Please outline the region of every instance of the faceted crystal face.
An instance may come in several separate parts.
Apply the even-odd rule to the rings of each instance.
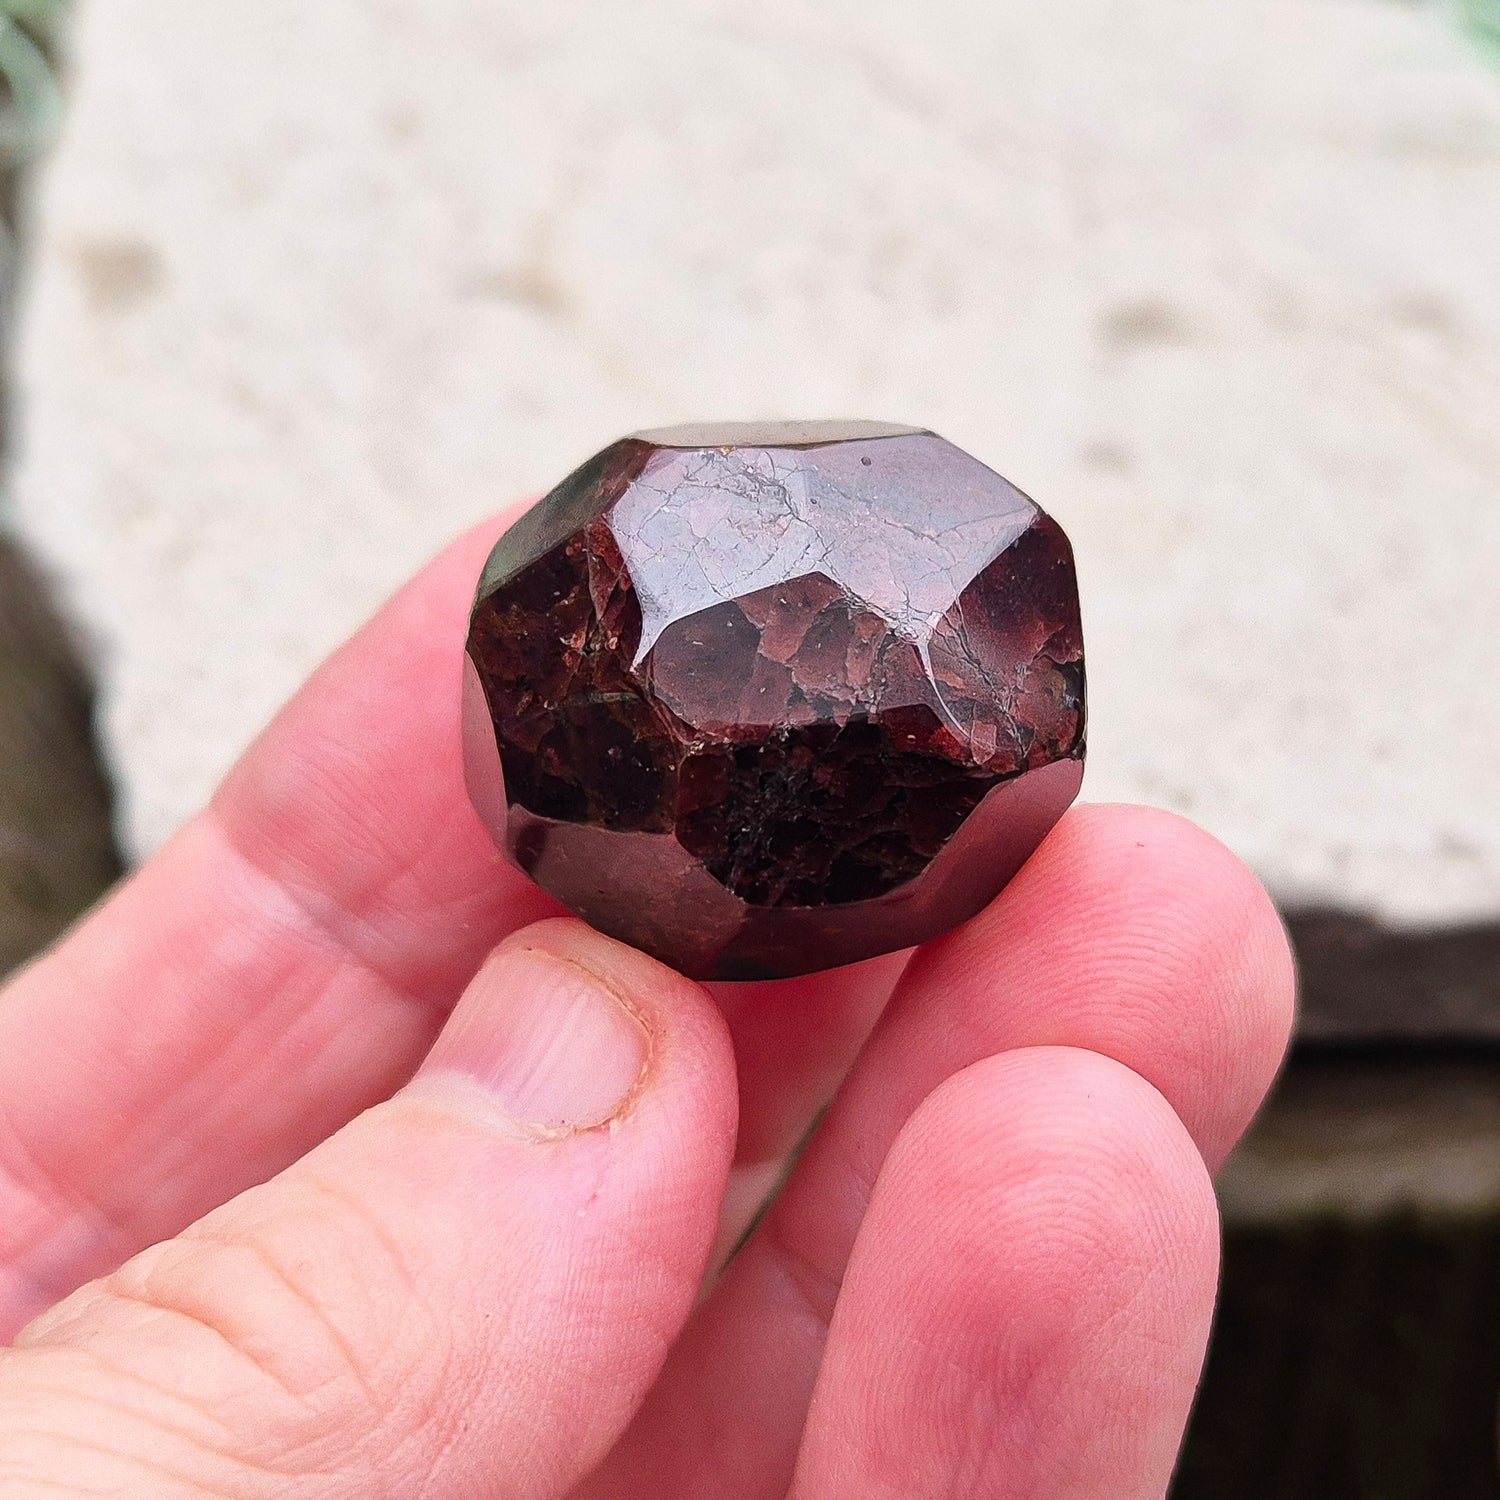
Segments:
[[[695,977],[764,978],[822,969],[920,942],[975,914],[1012,876],[1078,792],[1084,752],[1084,672],[1075,577],[1069,543],[1058,525],[998,474],[931,433],[906,427],[822,423],[659,430],[618,441],[568,478],[502,537],[483,574],[470,627],[465,759],[474,802],[514,862],[578,914]]]

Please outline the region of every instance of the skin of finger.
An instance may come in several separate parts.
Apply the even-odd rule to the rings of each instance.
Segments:
[[[460,646],[475,578],[502,522],[477,527],[436,560],[324,666],[255,743],[208,809],[64,943],[0,991],[0,1341],[75,1286],[279,1170],[409,1077],[477,963],[502,935],[560,908],[506,863],[473,813],[464,788],[459,728]],[[740,1005],[733,1024],[742,1055],[743,1122],[752,1168],[786,1149],[822,1103],[888,994],[888,980],[849,970],[844,1000],[790,1007],[765,988],[759,1005]],[[757,1040],[760,1026],[774,1028],[775,1042]]]
[[[510,926],[551,910],[506,866],[463,802],[455,703],[463,608],[489,538],[471,533],[409,585],[364,632],[329,660],[257,743],[215,801],[60,946],[13,980],[0,1001],[0,1333],[7,1334],[56,1297],[277,1170],[407,1078],[485,952]]]
[[[882,1012],[911,954],[908,949],[832,971],[783,981],[709,985],[729,1023],[735,1051],[743,1108],[736,1161],[730,1177],[713,1265],[722,1267],[786,1173],[790,1156],[806,1136],[815,1117],[835,1093]]]
[[[606,980],[650,1033],[644,1076],[612,1123],[568,1133],[540,1132],[511,1120],[476,1082],[426,1072],[394,1099],[367,1112],[286,1172],[75,1294],[29,1327],[0,1361],[0,1492],[24,1500],[59,1491],[246,1500],[433,1495],[551,1500],[605,1449],[641,1399],[689,1308],[708,1255],[735,1134],[734,1066],[724,1022],[701,988],[570,921],[522,932],[507,945],[573,963]],[[472,1049],[476,1015],[460,1011]]]
[[[713,984],[709,986],[727,1019],[734,1042],[742,1089],[754,1091],[763,1079],[778,1078],[782,1090],[767,1093],[766,1105],[742,1123],[739,1161],[754,1164],[778,1160],[799,1142],[810,1119],[809,1100],[820,1106],[831,1099],[884,1009],[912,953],[903,950],[842,968],[780,981]]]
[[[1081,806],[1064,820],[1003,900],[916,956],[871,1059],[874,1069],[881,1056],[926,1059],[926,1076],[984,1054],[1026,1045],[1075,1046],[1113,1056],[1151,1082],[1170,1102],[1215,1171],[1256,1114],[1283,1059],[1294,1016],[1297,976],[1283,923],[1259,880],[1232,851],[1188,820],[1155,808],[1126,805]]]
[[[941,1085],[909,1120],[884,1164],[844,1280],[803,1438],[791,1500],[913,1500],[960,1495],[1003,1495],[1011,1500],[1160,1500],[1165,1493],[1195,1390],[1210,1326],[1218,1266],[1218,1218],[1208,1171],[1179,1119],[1155,1089],[1127,1069],[1096,1054],[1067,1049],[1027,1049],[977,1063]]]
[[[1290,1025],[1296,980],[1280,920],[1253,875],[1210,836],[1172,815],[1135,807],[1082,807],[1067,816],[1008,889],[980,917],[915,954],[878,1026],[784,1189],[684,1334],[644,1411],[587,1489],[591,1500],[650,1492],[670,1475],[690,1493],[695,1484],[729,1500],[783,1496],[847,1259],[886,1153],[910,1114],[946,1077],[986,1057],[1033,1045],[1074,1047],[1112,1057],[1148,1080],[1174,1106],[1203,1154],[1216,1163],[1247,1123],[1275,1074]]]

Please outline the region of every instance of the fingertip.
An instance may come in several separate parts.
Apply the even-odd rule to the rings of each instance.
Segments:
[[[1148,1079],[1172,1101],[1212,1167],[1220,1163],[1257,1110],[1281,1063],[1294,1018],[1296,977],[1288,939],[1277,910],[1255,874],[1224,844],[1189,820],[1159,809],[1125,804],[1076,806],[1063,818],[1009,888],[984,912],[953,934],[919,952],[905,983],[926,988],[1006,988],[1015,1028],[1027,1041],[1074,1045],[1118,1058]],[[1008,957],[1025,954],[1024,974]]]
[[[975,1063],[934,1090],[907,1123],[883,1168],[840,1297],[792,1494],[830,1500],[872,1493],[997,1493],[1076,1500],[1099,1495],[1141,1500],[1162,1494],[1190,1404],[1207,1337],[1217,1273],[1217,1214],[1204,1163],[1171,1107],[1148,1083],[1109,1058],[1073,1049],[1033,1047]]]
[[[518,948],[544,952],[579,966],[616,990],[638,1011],[644,1023],[667,1044],[673,1033],[710,1054],[712,1061],[733,1070],[733,1056],[729,1030],[723,1014],[707,987],[630,945],[603,934],[575,916],[553,916],[532,923],[505,938],[496,950],[497,956]]]
[[[655,1093],[688,1091],[706,1141],[731,1151],[737,1110],[734,1055],[723,1017],[703,987],[635,949],[599,933],[574,917],[541,919],[503,939],[480,968],[420,1070],[419,1081],[457,1073],[485,1088],[518,1124],[546,1136],[606,1125],[616,1127]]]
[[[1113,885],[1127,913],[1133,914],[1144,946],[1153,943],[1162,961],[1199,972],[1207,1022],[1218,1027],[1224,1044],[1213,1055],[1223,1071],[1215,1082],[1227,1090],[1245,1092],[1252,1114],[1281,1064],[1296,1016],[1297,972],[1286,927],[1263,883],[1247,863],[1218,838],[1187,817],[1162,809],[1132,804],[1102,804],[1079,808],[1067,835],[1077,841],[1078,855],[1092,870],[1092,886]]]
[[[1076,1047],[1033,1047],[978,1061],[946,1080],[924,1100],[900,1133],[880,1177],[922,1185],[933,1215],[953,1214],[957,1232],[981,1219],[991,1234],[1017,1246],[1046,1245],[1033,1272],[1075,1296],[1121,1257],[1160,1268],[1166,1277],[1187,1287],[1211,1287],[1217,1270],[1218,1218],[1211,1178],[1192,1139],[1169,1103],[1147,1080],[1114,1059]]]

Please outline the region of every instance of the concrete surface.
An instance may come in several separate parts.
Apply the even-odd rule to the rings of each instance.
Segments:
[[[931,425],[992,463],[1055,512],[1075,536],[1084,575],[1094,714],[1088,795],[1158,801],[1201,819],[1249,857],[1283,896],[1414,922],[1485,919],[1500,911],[1500,428],[1500,73],[1441,11],[1382,0],[1079,0],[1065,8],[992,0],[633,0],[567,7],[492,0],[354,0],[221,6],[194,0],[94,0],[79,14],[71,122],[43,192],[20,373],[25,400],[16,502],[23,527],[62,573],[103,654],[108,740],[124,779],[130,844],[149,850],[196,805],[247,738],[320,655],[447,535],[514,495],[540,489],[620,431],[692,418],[863,415]]]

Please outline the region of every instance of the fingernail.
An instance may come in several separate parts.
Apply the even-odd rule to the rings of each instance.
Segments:
[[[514,1120],[549,1133],[564,1133],[602,1125],[621,1113],[642,1078],[649,1056],[649,1036],[643,1024],[616,994],[594,974],[565,959],[536,949],[508,948],[495,955],[476,976],[422,1068],[422,1073],[459,1072],[483,1085]]]

